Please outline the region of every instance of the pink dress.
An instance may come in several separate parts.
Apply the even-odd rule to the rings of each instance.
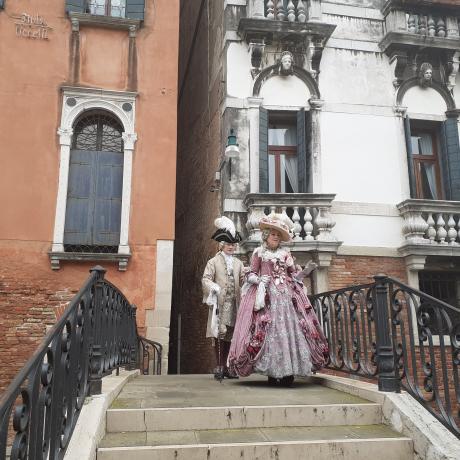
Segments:
[[[254,309],[258,284],[244,284],[228,360],[231,371],[241,376],[247,376],[254,372],[276,378],[288,376],[307,376],[324,366],[328,359],[328,345],[315,313],[305,293],[302,283],[295,280],[295,265],[289,250],[282,248],[272,251],[263,245],[254,251],[251,261],[251,272],[259,277],[263,275],[270,275],[270,282],[266,288],[265,306],[258,311]]]

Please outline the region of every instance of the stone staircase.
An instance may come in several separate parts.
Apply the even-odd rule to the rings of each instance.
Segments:
[[[171,376],[139,376],[127,383],[106,414],[106,433],[97,450],[97,460],[174,460],[250,460],[261,459],[292,460],[297,459],[414,460],[413,442],[383,424],[382,405],[317,383],[318,379],[297,379],[292,388],[269,387],[265,378],[258,376],[237,380],[225,380],[220,384],[208,375]]]

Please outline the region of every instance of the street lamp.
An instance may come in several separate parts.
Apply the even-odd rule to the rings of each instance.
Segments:
[[[215,173],[215,178],[214,185],[210,189],[211,193],[212,192],[220,190],[221,176],[221,172],[227,160],[229,164],[229,178],[231,181],[232,161],[233,158],[238,158],[240,152],[239,149],[239,145],[237,142],[237,138],[235,134],[234,129],[232,128],[227,138],[227,144],[225,149],[224,156],[221,160],[218,169]]]

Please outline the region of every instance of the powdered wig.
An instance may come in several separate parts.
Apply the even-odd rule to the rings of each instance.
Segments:
[[[267,241],[269,235],[271,230],[267,228],[262,230],[262,241],[265,242]]]

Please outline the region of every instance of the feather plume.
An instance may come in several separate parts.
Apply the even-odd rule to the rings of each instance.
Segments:
[[[235,224],[234,226],[234,224],[230,219],[225,216],[218,217],[220,218],[215,219],[214,224],[218,229],[224,229],[230,232],[230,233],[234,238],[236,234]]]

